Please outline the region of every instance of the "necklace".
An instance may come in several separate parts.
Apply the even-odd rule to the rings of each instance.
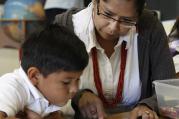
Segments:
[[[92,50],[92,56],[93,66],[94,76],[94,80],[97,91],[100,98],[103,102],[106,107],[114,107],[120,102],[122,98],[122,94],[124,82],[124,74],[126,65],[127,51],[125,48],[126,46],[126,42],[124,41],[122,42],[121,51],[121,58],[120,71],[118,84],[117,91],[115,98],[109,101],[106,99],[103,93],[101,80],[99,74],[99,70],[97,56],[97,51],[95,47]]]

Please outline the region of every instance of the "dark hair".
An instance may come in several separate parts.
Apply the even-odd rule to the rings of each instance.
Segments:
[[[144,7],[146,0],[135,0],[135,4],[137,9],[137,12],[139,16],[141,15],[144,8]],[[97,0],[97,2],[98,4],[100,0]],[[102,0],[106,2],[107,1],[109,0]],[[129,1],[131,0],[127,0]]]
[[[84,44],[75,34],[71,32],[66,28],[62,26],[56,25],[50,25],[42,30],[42,31],[31,34],[29,38],[24,42],[21,48],[22,52],[21,61],[21,66],[27,74],[27,70],[31,67],[37,67],[44,76],[46,76],[51,73],[63,70],[64,71],[81,71],[87,66],[88,62],[88,55]]]
[[[172,28],[171,32],[169,33],[169,37],[179,38],[179,16],[176,20],[176,21],[173,27]]]
[[[135,3],[137,7],[137,11],[139,16],[142,14],[145,4],[146,0],[135,0]]]

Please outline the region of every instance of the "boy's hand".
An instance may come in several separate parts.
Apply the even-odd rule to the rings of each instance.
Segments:
[[[105,112],[104,111],[103,105],[100,99],[94,94],[90,92],[84,92],[84,93],[80,99],[79,102],[79,107],[80,111],[84,118],[89,119],[87,118],[92,119],[96,118],[100,119],[104,119],[107,116]]]
[[[49,115],[44,118],[45,119],[65,119],[62,114],[62,112],[53,112],[49,114]]]
[[[42,119],[40,115],[35,112],[32,111],[26,108],[25,107],[24,111],[21,111],[16,114],[16,117],[19,119]]]
[[[6,113],[0,111],[0,119],[19,119],[21,118],[11,117],[7,117]]]
[[[42,119],[42,117],[38,114],[37,113],[32,111],[28,109],[25,109],[25,112],[27,116],[27,119]]]

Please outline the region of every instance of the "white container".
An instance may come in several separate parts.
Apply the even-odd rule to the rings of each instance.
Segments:
[[[153,84],[154,82],[157,97],[158,105],[160,114],[163,116],[169,117],[173,119],[179,119],[179,79],[170,79],[168,80],[162,80],[154,81]]]

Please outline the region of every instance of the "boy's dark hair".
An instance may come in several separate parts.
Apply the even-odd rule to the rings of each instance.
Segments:
[[[27,74],[27,70],[31,67],[37,67],[44,76],[46,76],[51,73],[61,71],[61,70],[66,71],[81,71],[87,66],[88,62],[88,55],[84,44],[75,34],[71,32],[66,28],[65,27],[54,24],[47,27],[42,30],[42,31],[31,34],[29,38],[24,42],[21,48],[22,52],[21,61],[21,66]]]

